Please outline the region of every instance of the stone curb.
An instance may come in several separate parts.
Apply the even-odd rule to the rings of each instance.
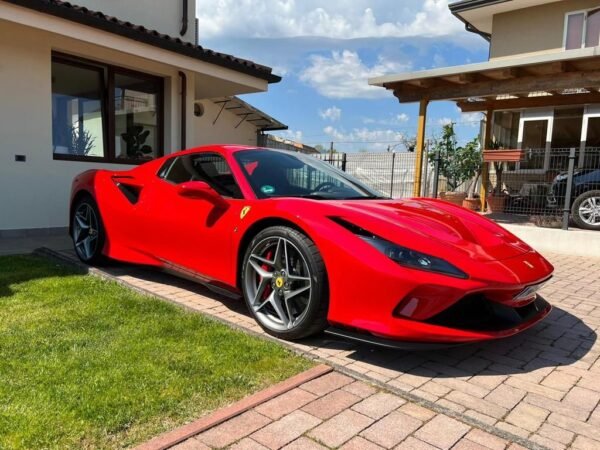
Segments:
[[[301,373],[279,383],[247,397],[231,405],[220,409],[202,418],[156,437],[145,443],[135,447],[135,450],[163,450],[167,449],[226,421],[287,392],[307,382],[320,377],[334,370],[329,366],[322,364]]]

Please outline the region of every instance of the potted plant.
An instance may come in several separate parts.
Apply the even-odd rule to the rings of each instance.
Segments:
[[[504,163],[496,160],[493,164],[496,177],[496,182],[490,194],[487,198],[487,202],[490,212],[495,213],[499,213],[504,212],[506,201],[506,196],[503,189],[503,182],[502,178],[504,167]],[[500,143],[494,140],[491,144],[491,149],[496,150],[504,149],[504,146]]]
[[[473,139],[464,147],[457,146],[456,135],[454,129],[454,124],[450,124],[444,125],[441,138],[434,140],[433,152],[429,154],[430,162],[434,162],[438,154],[439,174],[446,179],[448,190],[440,193],[440,199],[462,206],[464,201],[467,197],[467,193],[456,190],[475,176],[480,169],[481,163],[481,155],[478,138]]]
[[[132,125],[127,128],[127,132],[121,134],[122,139],[126,142],[126,154],[128,158],[142,159],[148,156],[152,153],[152,148],[148,145],[144,144],[149,136],[150,132],[149,130],[144,130],[144,127],[139,125]]]

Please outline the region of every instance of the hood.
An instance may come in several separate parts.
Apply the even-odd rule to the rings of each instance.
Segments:
[[[446,249],[449,253],[456,252],[475,260],[485,262],[502,260],[520,255],[532,251],[531,247],[497,224],[476,213],[446,202],[430,199],[408,199],[406,200],[358,200],[329,202],[333,210],[327,214],[337,216],[394,243],[437,256]]]

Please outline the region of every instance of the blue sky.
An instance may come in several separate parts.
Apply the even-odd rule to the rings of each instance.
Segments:
[[[367,79],[373,76],[483,61],[488,57],[488,45],[482,38],[464,30],[464,25],[449,13],[447,0],[335,0],[328,2],[313,0],[198,0],[197,12],[201,45],[273,67],[275,72],[283,77],[282,82],[270,86],[269,92],[242,96],[245,100],[287,124],[291,130],[277,134],[312,145],[320,144],[326,147],[334,140],[336,148],[345,151],[381,151],[400,142],[403,136],[415,136],[418,108],[416,104],[399,104],[390,91],[368,86]],[[460,142],[471,140],[479,131],[479,114],[462,115],[453,102],[435,102],[429,108],[428,124],[429,136],[439,134],[443,123],[455,121]]]

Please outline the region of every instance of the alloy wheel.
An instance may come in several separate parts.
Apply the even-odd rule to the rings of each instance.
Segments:
[[[289,330],[302,321],[307,312],[311,296],[312,285],[310,269],[305,258],[296,246],[289,240],[283,237],[276,236],[265,238],[253,247],[246,264],[244,288],[250,305],[261,324],[274,331],[284,331]]]
[[[600,225],[600,197],[590,197],[581,203],[579,207],[579,214],[581,218],[586,224],[595,226]]]
[[[87,261],[92,259],[96,252],[98,244],[98,237],[99,223],[96,213],[90,204],[84,202],[79,205],[74,213],[73,224],[73,239],[76,251],[83,260]]]

